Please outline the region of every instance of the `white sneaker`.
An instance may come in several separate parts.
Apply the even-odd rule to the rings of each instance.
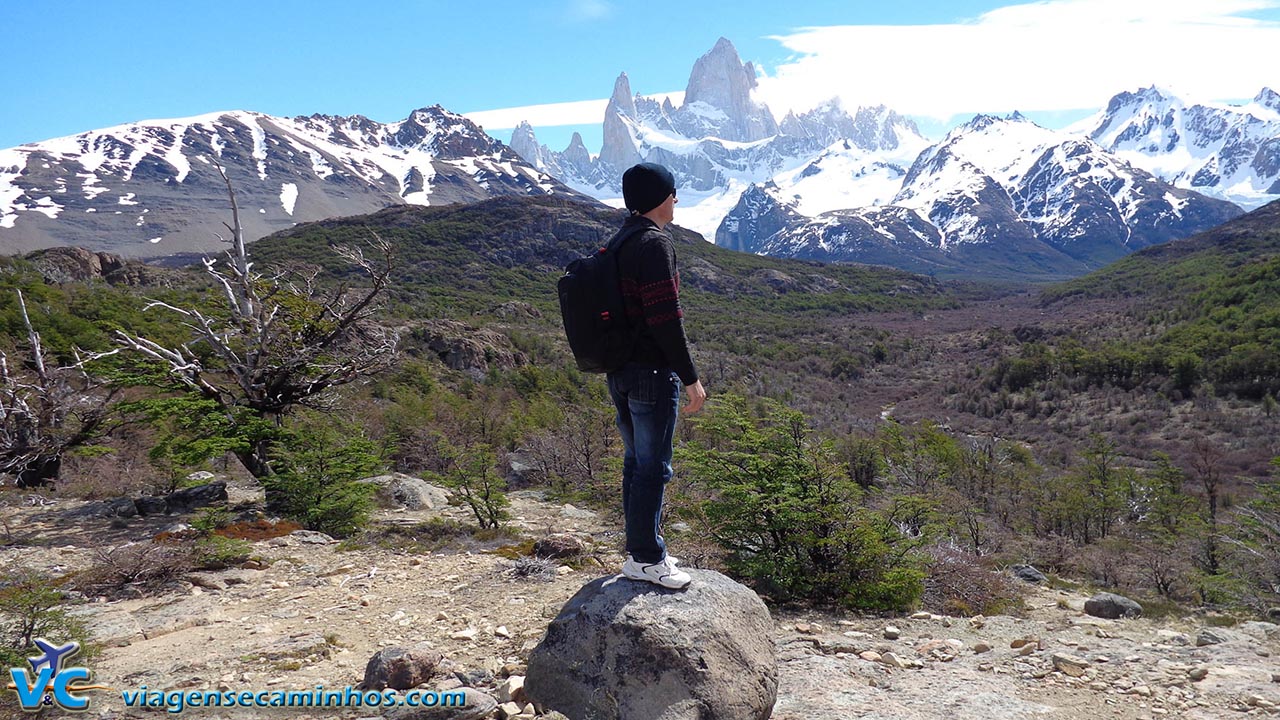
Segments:
[[[675,565],[682,562],[679,558],[675,556],[668,553],[666,556],[666,560],[670,565]],[[631,554],[627,552],[627,559],[631,561],[632,557]]]
[[[688,573],[678,568],[669,556],[658,563],[646,564],[638,563],[629,554],[622,567],[622,574],[630,579],[647,581],[665,587],[673,589],[681,589],[689,585],[692,578]]]

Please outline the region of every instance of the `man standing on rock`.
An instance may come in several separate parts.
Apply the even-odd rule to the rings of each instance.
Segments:
[[[645,162],[628,169],[622,178],[623,196],[630,215],[623,225],[623,231],[642,226],[617,251],[620,284],[628,319],[637,330],[636,342],[627,364],[607,375],[608,388],[617,410],[617,424],[624,444],[623,497],[627,558],[622,567],[624,577],[651,582],[669,588],[684,588],[692,578],[676,566],[676,559],[668,554],[660,531],[664,488],[672,476],[673,441],[682,385],[688,397],[685,414],[698,413],[707,397],[688,349],[679,297],[679,278],[672,236],[664,229],[672,221],[677,200],[674,176],[664,166]]]

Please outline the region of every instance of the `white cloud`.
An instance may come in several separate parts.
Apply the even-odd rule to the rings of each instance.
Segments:
[[[882,103],[904,113],[945,119],[970,112],[1047,111],[1102,107],[1114,93],[1155,84],[1197,100],[1219,100],[1252,97],[1263,86],[1280,87],[1280,69],[1275,49],[1280,46],[1280,23],[1247,18],[1244,13],[1280,7],[1280,0],[1050,0],[998,8],[967,22],[941,25],[809,27],[776,39],[797,56],[761,78],[758,94],[780,116],[790,109],[805,110],[837,94],[849,107]]]
[[[608,99],[590,100],[536,105],[465,113],[464,116],[488,130],[507,129],[516,127],[521,121],[527,121],[536,128],[545,127],[602,123]],[[680,91],[649,96],[661,102],[665,98],[669,98],[674,105],[682,104],[684,92]]]

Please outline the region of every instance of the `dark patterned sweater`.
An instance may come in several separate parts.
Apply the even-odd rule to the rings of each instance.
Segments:
[[[638,224],[648,225],[648,229],[638,231],[624,242],[618,256],[620,283],[628,318],[633,327],[638,327],[638,338],[631,359],[635,362],[674,370],[686,386],[698,381],[698,374],[690,353],[682,319],[683,315],[679,299],[679,276],[676,266],[676,256],[671,236],[647,218],[632,215],[623,225],[623,232]]]

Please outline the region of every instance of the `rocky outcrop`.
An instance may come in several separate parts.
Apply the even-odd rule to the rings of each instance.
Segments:
[[[496,331],[468,326],[456,321],[437,320],[428,322],[413,331],[412,336],[451,369],[463,371],[477,378],[483,378],[490,368],[510,369],[526,363],[524,355],[512,347],[508,338]]]
[[[137,286],[166,284],[171,272],[151,267],[137,261],[130,261],[111,253],[94,251],[80,247],[56,247],[30,253],[26,257],[30,260],[47,283],[85,282],[104,281],[111,285]]]
[[[777,674],[772,620],[763,602],[750,590],[714,571],[690,570],[694,582],[684,591],[674,591],[617,576],[600,578],[586,585],[565,605],[531,655],[524,689],[535,703],[574,718],[616,720],[766,720],[772,712],[777,692]]]

